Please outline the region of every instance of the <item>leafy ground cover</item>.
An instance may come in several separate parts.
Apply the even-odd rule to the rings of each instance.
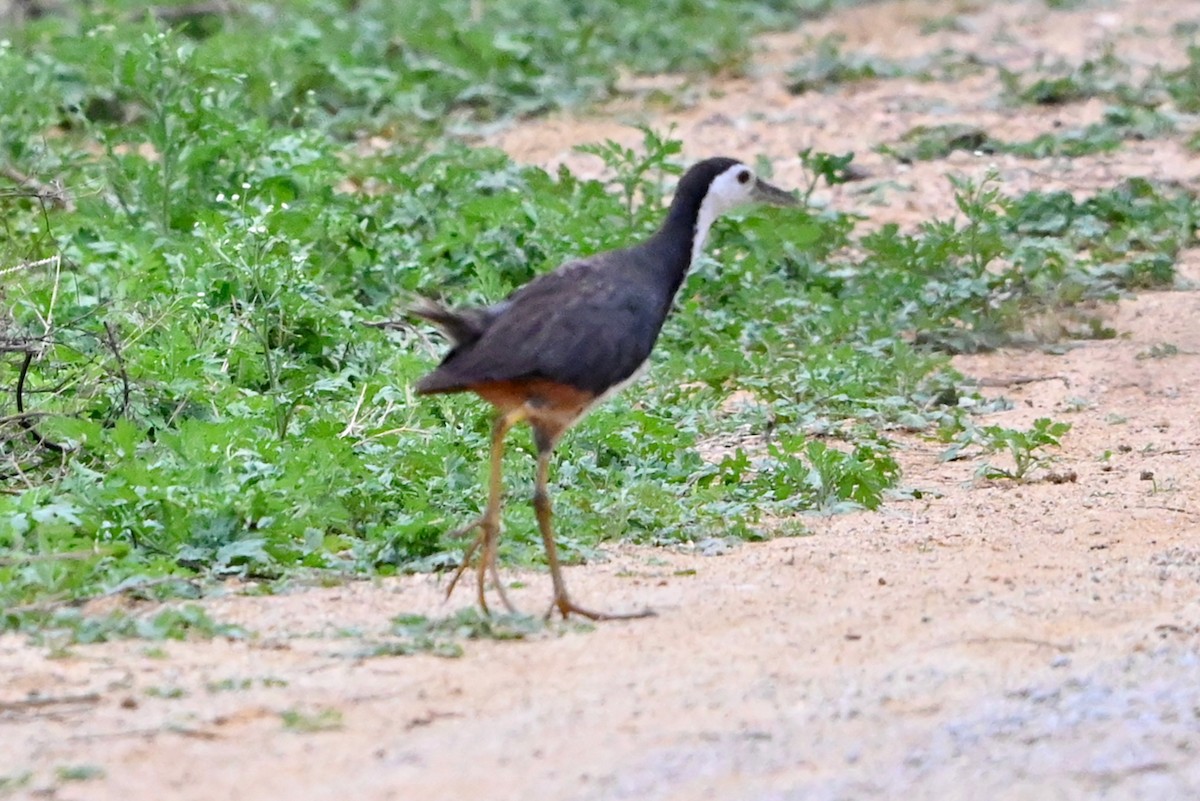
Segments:
[[[188,21],[173,33],[129,4],[29,23],[0,44],[0,139],[0,160],[13,184],[2,191],[0,382],[7,404],[0,419],[0,628],[36,628],[53,618],[83,639],[99,636],[63,611],[73,601],[110,593],[192,597],[226,575],[258,579],[261,585],[451,565],[459,549],[442,534],[477,511],[488,421],[479,401],[456,397],[416,402],[408,388],[444,348],[422,328],[372,329],[410,292],[432,292],[458,303],[490,301],[573,255],[617,246],[652,231],[678,165],[678,143],[649,129],[637,150],[599,142],[589,150],[608,162],[611,184],[517,165],[499,152],[465,146],[446,134],[446,127],[600,97],[614,86],[616,58],[633,70],[730,68],[746,58],[746,32],[787,18],[781,3],[680,3],[674,29],[656,30],[631,6],[614,2],[609,12],[532,1],[519,4],[292,4]],[[1195,238],[1197,199],[1183,188],[1137,179],[1081,199],[1063,191],[1007,197],[990,178],[956,185],[960,214],[907,232],[892,226],[862,234],[853,216],[822,210],[752,212],[718,226],[708,259],[686,285],[647,379],[590,417],[565,443],[554,476],[562,546],[576,560],[611,538],[666,543],[797,530],[796,512],[876,506],[902,485],[891,436],[913,431],[960,443],[980,402],[948,367],[948,354],[1014,340],[1029,316],[1172,281],[1174,258]],[[541,558],[531,510],[511,504],[503,553],[518,561]],[[849,155],[798,153],[816,182],[846,181]],[[513,448],[507,473],[513,494],[526,494],[530,457]],[[216,625],[184,616],[159,627],[172,633]],[[388,137],[384,151],[358,148],[350,135]],[[450,35],[446,15],[472,22]],[[1075,336],[1105,335],[1085,325]]]

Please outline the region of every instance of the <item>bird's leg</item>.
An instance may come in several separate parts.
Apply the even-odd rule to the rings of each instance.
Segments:
[[[557,607],[565,620],[572,613],[594,620],[621,619],[629,619],[653,616],[654,612],[649,609],[633,613],[608,613],[596,612],[579,606],[572,601],[567,592],[558,561],[552,525],[552,508],[547,486],[551,453],[551,448],[539,442],[535,490],[533,501],[540,531],[543,539],[552,580],[554,596],[552,604],[545,616],[547,620]]]
[[[496,563],[497,547],[499,538],[503,488],[502,475],[502,463],[505,437],[511,427],[524,419],[528,413],[523,406],[497,416],[493,425],[490,459],[489,494],[485,512],[480,518],[452,533],[450,537],[461,537],[475,529],[479,529],[479,534],[464,553],[463,559],[450,581],[446,593],[447,600],[457,583],[470,564],[476,553],[482,549],[477,566],[477,594],[479,605],[485,614],[490,614],[485,595],[486,574],[491,573],[497,592],[506,608],[511,612],[516,612],[500,580]]]

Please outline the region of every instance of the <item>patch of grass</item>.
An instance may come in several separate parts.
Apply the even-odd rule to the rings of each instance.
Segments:
[[[1062,62],[1051,65],[1039,64],[1032,72],[1033,78],[1001,68],[1000,74],[1005,96],[1012,103],[1032,103],[1042,105],[1060,105],[1098,97],[1110,100],[1120,108],[1125,116],[1137,118],[1137,111],[1172,107],[1176,111],[1191,115],[1200,111],[1200,46],[1193,43],[1186,47],[1187,64],[1175,70],[1155,69],[1140,82],[1134,80],[1129,66],[1119,59],[1113,47],[1107,46],[1099,57],[1074,65]],[[1157,131],[1172,123],[1171,119],[1160,114],[1144,116],[1139,127],[1149,126]]]
[[[584,5],[535,0],[483,5],[466,0],[345,3],[293,0],[254,7],[230,6],[228,13],[210,15],[202,27],[181,20],[169,42],[173,57],[183,55],[210,78],[199,91],[219,103],[235,81],[246,116],[289,127],[309,113],[343,135],[366,130],[409,135],[439,129],[448,114],[463,121],[529,114],[603,97],[614,92],[618,67],[646,73],[735,69],[747,59],[754,33],[792,23],[796,13],[819,13],[833,4],[827,0],[806,0],[798,4],[771,0],[728,2],[669,0],[656,6],[653,14],[620,0],[602,0]],[[21,72],[48,93],[36,105],[47,114],[56,107],[63,125],[154,123],[157,89],[147,81],[147,46],[170,22],[127,0],[69,6],[6,33],[12,53],[26,62]]]
[[[1072,429],[1070,423],[1056,422],[1048,418],[1038,418],[1029,430],[1011,429],[996,425],[979,427],[968,427],[957,437],[953,445],[942,454],[942,460],[947,461],[960,458],[963,448],[973,445],[981,447],[985,455],[1005,454],[1011,463],[1011,467],[1000,466],[989,461],[982,463],[977,472],[977,476],[989,479],[1004,479],[1020,482],[1028,480],[1033,471],[1044,468],[1050,463],[1052,457],[1047,453],[1048,449],[1061,447],[1061,438]]]
[[[789,69],[786,78],[786,88],[794,94],[825,90],[850,83],[907,76],[923,81],[952,80],[983,70],[983,64],[973,56],[964,56],[949,48],[918,57],[897,61],[861,53],[848,53],[843,50],[844,37],[830,34],[812,43],[812,52]]]
[[[931,35],[935,33],[946,31],[953,32],[963,32],[965,29],[960,15],[952,13],[939,16],[926,18],[922,21],[919,32],[923,35]]]
[[[1154,345],[1146,351],[1139,352],[1135,358],[1138,360],[1154,360],[1170,358],[1181,354],[1190,355],[1196,355],[1195,352],[1182,350],[1177,346],[1171,343],[1160,343]]]
[[[1134,106],[1143,99],[1137,88],[1133,86],[1129,66],[1118,57],[1114,48],[1109,46],[1096,58],[1088,59],[1077,65],[1061,62],[1048,65],[1041,63],[1023,74],[1000,67],[1000,76],[1006,98],[1013,103],[1030,103],[1040,105],[1060,105],[1098,97],[1111,99]]]
[[[1165,91],[1169,96],[1178,110],[1190,114],[1200,113],[1200,45],[1192,44],[1187,47],[1188,64],[1177,70],[1166,72],[1160,79]]]
[[[1194,194],[1136,177],[1081,201],[1064,192],[1032,193],[1015,200],[1005,208],[1016,232],[1022,236],[1013,258],[1030,268],[1044,273],[1043,279],[1065,279],[1055,295],[1068,303],[1076,298],[1111,296],[1113,292],[1124,289],[1169,287],[1174,281],[1174,261],[1181,249],[1195,242],[1199,208]],[[1049,257],[1057,264],[1062,256],[1050,256],[1049,243],[1069,243],[1087,256],[1076,261],[1076,269],[1056,270],[1045,260]]]
[[[7,797],[28,786],[32,779],[33,774],[27,771],[12,774],[0,775],[0,797]]]
[[[974,126],[957,123],[950,123],[936,126],[916,126],[905,133],[896,144],[879,146],[879,152],[892,156],[903,163],[941,159],[956,151],[985,152],[994,152],[996,144],[984,130]]]
[[[1152,109],[1129,106],[1116,106],[1106,110],[1104,120],[1081,128],[1075,128],[1041,135],[1027,142],[1004,145],[996,149],[1031,158],[1065,157],[1070,158],[1117,150],[1125,141],[1139,141],[1161,137],[1174,132],[1175,124],[1170,118]]]
[[[484,615],[481,610],[471,607],[459,611],[445,618],[431,619],[418,615],[401,615],[393,619],[394,633],[404,638],[446,637],[456,639],[490,639],[499,640],[522,639],[546,628],[541,618],[527,615],[513,614]]]
[[[1119,148],[1125,139],[1112,127],[1105,125],[1092,125],[1085,128],[1039,135],[1030,141],[1013,145],[1006,149],[1010,152],[1024,157],[1037,159],[1053,157],[1075,158],[1102,152],[1110,152]]]
[[[229,678],[213,681],[206,683],[206,690],[210,693],[215,693],[235,691],[245,691],[257,687],[269,688],[274,687],[287,687],[289,682],[283,679],[268,676],[257,678],[243,678],[239,679]]]
[[[56,769],[55,774],[56,778],[65,782],[77,782],[88,781],[104,777],[106,775],[104,769],[98,766],[92,765],[82,764],[76,765],[62,766]]]
[[[392,620],[394,638],[371,643],[358,657],[403,656],[418,654],[429,654],[446,658],[457,658],[463,654],[462,642],[477,639],[510,640],[523,639],[545,630],[548,626],[541,617],[507,613],[488,616],[474,608],[466,608],[444,618],[431,619],[422,615],[399,615]]]
[[[1158,138],[1174,132],[1177,128],[1171,118],[1155,110],[1130,106],[1114,106],[1106,110],[1103,121],[1080,128],[1071,128],[1040,135],[1026,142],[1007,142],[997,139],[978,127],[959,123],[913,127],[894,144],[879,146],[878,151],[905,163],[941,159],[956,151],[986,153],[1010,153],[1027,158],[1076,157],[1116,150],[1126,141]]]
[[[859,81],[895,77],[908,73],[909,69],[903,65],[875,57],[844,53],[842,49],[843,38],[835,36],[827,36],[815,42],[812,54],[789,69],[787,76],[787,90],[795,95]]]
[[[279,714],[285,728],[291,731],[307,734],[340,730],[344,727],[343,715],[340,710],[333,708],[320,708],[311,711],[307,710],[293,709],[285,710]]]
[[[877,509],[883,500],[883,492],[894,485],[899,476],[899,468],[886,443],[879,443],[874,447],[861,443],[848,453],[827,446],[819,441],[810,441],[803,446],[803,453],[809,468],[807,483],[815,496],[805,505],[821,510],[834,512],[856,508]]]
[[[69,645],[104,642],[116,639],[136,638],[154,641],[167,640],[182,640],[190,637],[207,638],[220,637],[237,638],[246,637],[246,632],[239,627],[219,623],[213,620],[198,606],[187,604],[182,606],[162,609],[147,615],[136,615],[119,611],[97,616],[84,615],[74,609],[53,611],[6,609],[3,619],[5,627],[29,631],[38,640],[60,651]]]
[[[891,271],[906,263],[914,280],[912,314],[918,342],[955,352],[982,350],[1010,340],[1038,310],[1068,308],[1085,300],[1114,298],[1123,290],[1170,286],[1174,279],[1174,261],[1181,248],[1194,241],[1199,207],[1194,194],[1138,178],[1079,201],[1068,192],[1033,192],[1011,198],[1002,196],[994,176],[979,183],[957,181],[959,209],[965,219],[961,225],[947,221],[926,224],[919,236],[905,237],[888,228],[864,240],[874,254],[868,261],[872,269]]]

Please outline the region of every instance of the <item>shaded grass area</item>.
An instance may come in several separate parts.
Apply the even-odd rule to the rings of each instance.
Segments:
[[[790,25],[835,5],[835,0],[669,0],[655,5],[652,18],[641,4],[624,0],[479,2],[475,0],[370,0],[350,3],[333,0],[291,0],[281,3],[234,3],[206,12],[188,12],[188,4],[154,6],[126,0],[108,0],[100,4],[74,4],[5,33],[11,50],[26,62],[13,70],[23,82],[34,82],[38,92],[8,94],[6,115],[22,107],[37,133],[64,112],[68,123],[151,123],[160,100],[157,78],[166,66],[146,42],[159,37],[164,18],[175,22],[178,35],[162,48],[188,56],[189,69],[201,74],[214,103],[236,83],[236,100],[246,115],[271,126],[311,127],[317,119],[322,127],[342,135],[375,132],[402,138],[442,130],[449,115],[467,122],[532,113],[600,98],[612,92],[620,69],[642,72],[738,70],[747,60],[755,33]]]
[[[404,61],[376,95],[351,92],[330,66],[301,81],[318,54],[379,62],[379,53],[349,47],[351,36],[393,41],[404,6],[360,4],[355,12],[315,2],[247,11],[248,26],[188,35],[163,33],[146,22],[116,22],[77,42],[66,19],[40,22],[0,49],[2,159],[42,184],[16,182],[2,193],[0,386],[6,393],[0,433],[0,629],[61,625],[87,639],[100,636],[62,610],[101,593],[190,598],[226,575],[257,579],[264,585],[453,565],[459,548],[442,534],[478,512],[489,422],[479,401],[459,396],[415,401],[409,387],[444,351],[425,328],[372,329],[361,322],[388,317],[407,292],[432,292],[458,303],[489,302],[573,255],[619,246],[654,229],[680,146],[649,131],[640,150],[595,146],[616,179],[612,185],[513,164],[502,154],[445,140],[398,138],[384,153],[362,153],[341,140],[349,129],[436,125],[439,113],[466,108],[478,118],[524,108],[506,83],[495,106],[475,106]],[[957,186],[961,214],[906,234],[893,227],[860,237],[853,217],[817,210],[766,210],[719,223],[708,259],[684,287],[647,379],[595,413],[561,447],[554,492],[564,555],[578,561],[608,539],[674,544],[715,536],[766,537],[774,519],[812,510],[876,507],[900,480],[889,431],[962,432],[976,401],[959,389],[945,353],[1001,342],[1029,311],[1171,282],[1175,254],[1195,239],[1196,198],[1180,189],[1137,180],[1087,199],[1052,193],[1005,198],[987,181]],[[703,37],[650,49],[670,67],[718,67],[738,49]],[[525,503],[509,505],[504,551],[510,559],[541,559],[533,516]],[[528,495],[529,447],[509,449],[507,472],[512,496]],[[808,152],[801,157],[817,180],[842,181],[847,160]],[[550,7],[533,3],[521,19],[482,17],[479,30],[518,32]],[[782,12],[766,4],[726,4],[749,20]],[[135,17],[132,7],[111,6],[105,19]],[[422,91],[431,118],[407,106]],[[166,628],[213,629],[190,618]],[[736,391],[751,402],[727,404]]]

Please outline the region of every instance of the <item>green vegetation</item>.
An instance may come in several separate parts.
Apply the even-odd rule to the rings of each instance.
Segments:
[[[1176,345],[1169,343],[1154,344],[1150,349],[1137,354],[1136,360],[1159,359],[1170,358],[1180,354],[1195,355],[1194,353],[1187,351],[1181,351]]]
[[[1124,142],[1158,138],[1174,132],[1175,125],[1171,118],[1153,109],[1131,106],[1115,106],[1107,109],[1101,122],[1040,135],[1027,142],[1000,145],[997,149],[1030,158],[1064,157],[1071,158],[1096,153],[1116,151]]]
[[[393,619],[392,637],[372,643],[365,651],[356,653],[355,658],[403,655],[422,653],[448,658],[457,658],[463,654],[462,641],[483,639],[504,640],[524,639],[545,630],[549,624],[543,618],[520,614],[505,613],[486,615],[480,610],[472,607],[463,609],[444,618],[431,619],[421,615],[399,615]],[[563,623],[577,628],[588,624]]]
[[[789,71],[787,88],[791,93],[798,94],[852,82],[897,76],[913,72],[912,67],[877,58],[843,53],[841,37],[826,37],[814,42],[813,53],[796,64]]]
[[[982,66],[976,59],[962,57],[948,50],[902,61],[897,61],[856,53],[848,53],[843,50],[843,37],[834,35],[824,37],[812,43],[811,52],[792,66],[787,75],[787,90],[795,94],[826,90],[848,83],[906,76],[910,76],[923,81],[949,79],[982,70]]]
[[[320,708],[313,711],[291,709],[281,712],[280,716],[285,728],[298,733],[315,733],[340,730],[343,726],[343,715],[340,710],[333,708]]]
[[[285,583],[448,567],[462,548],[442,535],[479,511],[489,425],[483,404],[465,396],[415,401],[409,387],[445,350],[425,327],[368,328],[411,292],[432,292],[459,304],[491,301],[571,256],[617,246],[654,229],[677,168],[678,141],[649,129],[637,150],[601,142],[590,148],[609,165],[612,184],[516,165],[501,153],[457,142],[453,128],[604,95],[618,69],[725,69],[744,60],[748,32],[786,20],[794,3],[712,1],[656,7],[653,26],[630,4],[462,3],[290,3],[187,19],[172,33],[130,3],[95,3],[84,16],[41,19],[9,32],[0,49],[0,216],[0,481],[0,630],[38,631],[59,644],[118,636],[238,636],[188,607],[145,617],[85,618],[77,602],[100,595],[192,599],[222,577],[246,577],[265,593]],[[994,180],[956,185],[961,214],[905,233],[892,226],[862,236],[853,217],[824,210],[760,210],[716,226],[711,254],[685,286],[646,379],[593,414],[563,442],[553,478],[563,558],[579,561],[608,539],[666,543],[767,536],[769,521],[803,512],[877,507],[900,480],[889,433],[965,429],[974,400],[948,368],[947,353],[1007,342],[1030,312],[1172,281],[1175,253],[1195,241],[1197,198],[1183,190],[1138,179],[1082,199],[1055,192],[1004,198]],[[503,557],[534,562],[543,558],[531,509],[515,502],[507,507]],[[847,179],[850,154],[799,153],[815,186]],[[409,620],[395,648],[439,651],[445,639],[433,624]],[[513,447],[505,470],[511,494],[528,496],[531,454]],[[473,20],[465,26],[444,25],[447,14]]]
[[[87,781],[105,777],[105,771],[98,766],[92,765],[82,764],[59,767],[55,772],[56,777],[61,781],[67,782],[78,781]]]
[[[1187,46],[1188,63],[1177,70],[1152,69],[1142,80],[1135,80],[1131,68],[1108,47],[1099,56],[1076,65],[1065,62],[1038,65],[1026,75],[999,68],[1005,99],[1012,104],[1063,105],[1100,97],[1110,104],[1100,122],[1046,133],[1025,142],[1004,142],[975,126],[959,123],[914,127],[895,142],[877,149],[904,162],[939,159],[959,150],[989,153],[1010,153],[1028,158],[1075,157],[1117,150],[1124,142],[1158,138],[1175,132],[1180,115],[1200,112],[1200,46]],[[1200,134],[1191,138],[1190,145],[1196,148]],[[847,59],[839,53],[835,54],[840,63]]]
[[[961,16],[957,14],[952,13],[939,16],[926,18],[921,25],[921,34],[928,36],[942,31],[957,32],[964,32],[964,25]]]
[[[1175,132],[1175,125],[1171,118],[1153,109],[1130,106],[1116,106],[1106,109],[1103,121],[1078,128],[1069,128],[1041,135],[1024,142],[1004,142],[993,137],[980,127],[958,123],[933,126],[916,126],[908,131],[895,143],[878,147],[879,152],[892,156],[904,163],[941,159],[956,151],[987,153],[1010,153],[1027,158],[1074,157],[1117,150],[1124,142],[1157,138]]]
[[[1159,84],[1180,111],[1191,114],[1200,113],[1200,44],[1192,44],[1187,49],[1188,63],[1177,70],[1157,73],[1151,82]]]
[[[861,240],[876,256],[868,261],[873,269],[904,276],[897,291],[910,293],[909,322],[917,331],[917,342],[952,352],[969,352],[996,347],[1020,333],[1024,321],[1039,311],[1068,308],[1087,300],[1117,298],[1122,290],[1170,286],[1174,280],[1174,261],[1180,250],[1194,241],[1200,207],[1194,194],[1137,178],[1078,201],[1070,192],[1031,193],[1011,198],[1002,195],[994,174],[978,184],[956,180],[958,207],[966,219],[963,225],[943,220],[924,224],[917,235],[905,236],[890,226]]]
[[[0,775],[0,797],[7,797],[28,786],[32,778],[32,774],[26,770],[26,772],[4,775]]]
[[[1059,105],[1094,98],[1102,98],[1123,108],[1155,109],[1169,103],[1177,111],[1190,114],[1200,111],[1200,45],[1192,44],[1186,47],[1187,63],[1175,71],[1155,67],[1140,81],[1136,80],[1129,65],[1122,61],[1110,45],[1099,56],[1076,65],[1065,62],[1038,65],[1028,76],[1000,68],[1000,76],[1008,102]]]
[[[147,614],[140,615],[119,611],[110,612],[102,615],[85,615],[74,609],[49,604],[45,607],[16,608],[8,610],[9,624],[21,626],[57,655],[65,655],[69,645],[103,642],[132,637],[154,641],[181,640],[191,636],[206,638],[217,636],[239,638],[246,636],[246,632],[238,627],[219,623],[213,620],[198,606],[187,604],[179,607],[155,608]]]
[[[245,691],[258,687],[267,688],[288,686],[287,680],[266,676],[257,678],[229,678],[206,682],[206,690],[212,694],[234,691]]]
[[[942,455],[943,461],[960,458],[962,450],[971,445],[980,446],[985,455],[1000,454],[1007,455],[1012,467],[1001,466],[988,462],[982,463],[977,472],[979,477],[991,479],[1004,479],[1020,482],[1028,480],[1034,470],[1045,468],[1053,458],[1045,451],[1050,448],[1058,448],[1061,444],[1060,440],[1071,428],[1071,424],[1053,421],[1048,418],[1038,418],[1029,430],[1010,429],[997,425],[978,427],[969,427],[956,436],[953,445]]]
[[[1044,105],[1059,105],[1097,97],[1132,104],[1140,103],[1144,99],[1131,82],[1131,71],[1128,65],[1119,59],[1111,45],[1096,58],[1088,59],[1077,65],[1061,61],[1050,64],[1039,63],[1029,74],[1016,73],[1001,67],[1000,77],[1010,102]]]
[[[229,14],[189,13],[185,7],[158,6],[159,17],[171,17],[179,32],[156,57],[143,39],[156,39],[165,22],[146,12],[146,4],[129,0],[108,0],[102,3],[79,4],[6,33],[12,55],[29,55],[22,78],[38,82],[43,92],[35,112],[55,110],[70,124],[150,124],[171,86],[158,87],[155,79],[172,71],[168,62],[182,50],[191,54],[183,71],[206,80],[209,102],[236,101],[244,115],[272,126],[309,127],[319,118],[321,127],[342,133],[378,131],[390,136],[443,126],[447,113],[468,121],[535,112],[604,96],[613,90],[619,66],[642,72],[735,69],[747,59],[753,34],[829,8],[833,0],[741,0],[670,0],[656,5],[652,26],[640,5],[619,0],[555,3],[544,0],[486,3],[469,0],[341,3],[334,0],[302,0],[253,6],[231,5]],[[16,109],[25,93],[17,92],[6,99]],[[34,112],[26,117],[37,124],[48,119]]]
[[[883,145],[878,148],[879,152],[893,157],[903,163],[942,159],[957,151],[980,152],[995,152],[999,146],[982,128],[957,122],[933,126],[921,125],[913,127],[902,135],[898,141],[890,145]]]

